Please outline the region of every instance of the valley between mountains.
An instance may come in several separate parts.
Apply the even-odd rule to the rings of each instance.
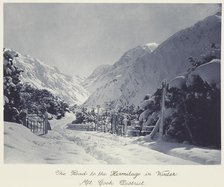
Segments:
[[[189,27],[179,31],[160,44],[151,41],[128,50],[115,62],[110,64],[103,64],[95,69],[88,77],[73,76],[65,75],[58,67],[52,67],[37,59],[5,47],[3,51],[4,123],[4,163],[34,163],[57,164],[130,164],[187,165],[205,164],[210,165],[221,163],[221,77],[221,12],[217,13],[202,20]]]

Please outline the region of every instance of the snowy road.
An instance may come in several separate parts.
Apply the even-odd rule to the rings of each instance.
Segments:
[[[70,130],[66,124],[69,120],[68,118],[67,121],[61,120],[63,121],[58,121],[52,124],[52,131],[48,133],[45,137],[49,139],[59,139],[63,142],[69,142],[74,145],[79,146],[79,150],[83,149],[88,156],[92,158],[90,159],[95,162],[92,163],[109,164],[182,164],[197,164],[197,163],[179,158],[162,153],[134,143],[132,138],[116,136],[108,133],[90,131]],[[64,154],[70,154],[71,152],[68,153],[64,152]]]
[[[126,137],[116,136],[109,133],[90,131],[86,131],[74,130],[74,125],[67,125],[74,119],[74,115],[68,114],[63,119],[50,121],[52,129],[48,134],[41,136],[37,136],[25,127],[19,124],[7,122],[4,123],[4,157],[5,163],[35,163],[58,164],[156,164],[167,165],[176,164],[180,165],[205,164],[220,164],[221,158],[221,151],[212,149],[196,147],[195,146],[164,142],[147,142],[140,140],[136,141],[136,137]]]

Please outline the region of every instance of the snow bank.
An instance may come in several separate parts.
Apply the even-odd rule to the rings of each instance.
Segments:
[[[220,164],[221,160],[221,151],[207,148],[196,147],[191,145],[164,142],[160,141],[146,142],[143,137],[123,137],[101,132],[89,131],[79,131],[71,129],[68,124],[75,116],[71,114],[66,114],[66,117],[60,120],[54,120],[50,121],[52,130],[43,136],[37,136],[30,132],[30,130],[20,124],[5,122],[4,125],[4,159],[5,163],[34,163],[57,164],[126,164],[160,164],[164,165],[171,164],[182,165],[186,164],[190,165],[195,164]]]
[[[136,142],[141,145],[145,146],[149,148],[166,154],[184,159],[193,161],[202,164],[206,165],[210,165],[221,164],[221,151],[219,150],[212,149],[208,148],[198,147],[191,145],[187,145],[178,143],[159,141],[155,141],[147,142],[142,138],[136,138]]]
[[[45,163],[50,164],[55,163],[62,164],[67,163],[90,164],[98,163],[99,162],[87,154],[81,147],[69,141],[64,139],[60,134],[55,131],[51,131],[46,135],[41,137],[35,135],[28,129],[20,124],[14,123],[4,122],[4,159],[5,163]]]

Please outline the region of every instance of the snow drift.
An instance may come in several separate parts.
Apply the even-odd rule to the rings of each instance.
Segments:
[[[44,137],[37,136],[28,129],[20,124],[7,122],[4,122],[4,157],[5,163],[36,163],[53,164],[51,163],[60,164],[65,163],[91,164],[98,163],[97,161],[88,155],[86,153],[81,147],[75,144],[65,140],[59,133],[55,132],[50,132]]]
[[[30,130],[19,124],[6,122],[4,124],[4,163],[23,163],[66,164],[145,164],[161,164],[165,165],[170,164],[182,165],[203,164],[220,164],[221,151],[219,150],[210,149],[175,143],[159,142],[148,142],[139,139],[139,137],[133,138],[117,136],[108,133],[89,131],[85,131],[73,130],[66,128],[66,124],[73,119],[72,115],[68,116],[64,119],[51,121],[52,131],[43,136],[37,136],[30,132]]]

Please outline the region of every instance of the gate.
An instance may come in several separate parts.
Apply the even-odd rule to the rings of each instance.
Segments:
[[[30,129],[32,133],[39,135],[43,135],[47,133],[47,126],[46,122],[44,118],[39,116],[36,114],[28,114],[25,119],[23,125]]]

